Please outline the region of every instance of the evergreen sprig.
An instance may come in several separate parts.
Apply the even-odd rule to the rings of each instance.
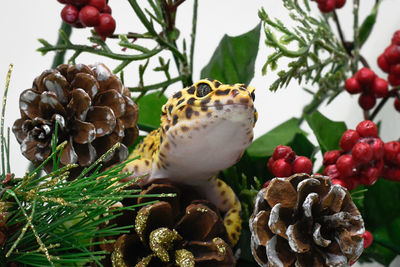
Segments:
[[[125,207],[118,204],[122,199],[139,197],[140,190],[127,189],[135,180],[129,182],[119,183],[121,179],[127,178],[131,173],[122,172],[123,168],[129,161],[120,164],[103,171],[101,161],[120,146],[118,142],[92,165],[84,170],[76,180],[69,180],[69,172],[76,165],[57,166],[66,142],[54,147],[52,153],[42,164],[26,174],[23,178],[15,178],[14,174],[10,173],[9,154],[9,137],[4,137],[3,122],[0,133],[2,153],[2,168],[0,188],[0,230],[5,238],[0,251],[0,266],[6,266],[10,263],[22,264],[32,266],[82,266],[93,261],[102,267],[100,260],[105,256],[106,252],[92,250],[96,245],[113,242],[113,240],[102,241],[102,237],[111,237],[127,233],[132,226],[119,227],[109,222],[119,216],[123,210],[132,210],[147,203]],[[44,175],[39,175],[44,165],[53,160],[54,171]],[[3,103],[3,118],[5,113],[5,101],[11,74],[12,64],[7,77],[5,93]],[[161,195],[140,195],[140,197],[158,197]],[[57,142],[57,137],[55,132],[52,142]]]
[[[278,67],[277,61],[282,58],[289,58],[291,61],[286,68],[278,71],[278,78],[274,81],[270,87],[270,91],[275,91],[288,85],[290,81],[295,80],[300,84],[304,81],[311,84],[317,84],[318,90],[314,92],[308,89],[305,90],[313,95],[313,99],[311,103],[305,107],[304,113],[308,114],[315,110],[325,99],[330,98],[329,102],[343,90],[343,81],[350,70],[352,62],[352,57],[348,54],[344,43],[339,40],[335,35],[328,21],[328,16],[316,17],[311,14],[308,0],[304,0],[300,5],[298,0],[283,0],[283,4],[289,12],[290,17],[297,25],[291,29],[285,26],[283,22],[278,19],[271,19],[263,8],[259,11],[259,15],[264,25],[264,29],[266,37],[266,45],[275,49],[275,50],[268,58],[262,69],[264,76],[267,72],[268,67],[275,71]],[[292,47],[298,47],[294,50]]]

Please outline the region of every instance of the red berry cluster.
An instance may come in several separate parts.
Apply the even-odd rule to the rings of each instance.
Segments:
[[[384,72],[388,73],[388,80],[391,86],[400,86],[400,30],[395,32],[392,38],[391,43],[378,58],[377,62],[379,66]],[[400,112],[400,101],[399,97],[395,97],[394,106],[397,111]]]
[[[346,0],[312,0],[318,3],[318,7],[321,12],[326,13],[331,12],[335,9],[337,9],[343,7],[346,2]]]
[[[364,67],[357,72],[354,76],[346,80],[345,85],[345,89],[351,94],[356,94],[361,93],[358,101],[360,106],[365,110],[369,110],[374,107],[376,102],[376,98],[384,97],[388,95],[388,84],[385,79],[380,78],[370,69]]]
[[[65,4],[65,5],[61,12],[61,16],[64,21],[72,26],[77,28],[90,27],[94,27],[96,33],[103,37],[109,36],[113,34],[116,26],[116,23],[114,19],[111,15],[111,9],[108,5],[106,0],[57,0],[61,3]]]
[[[391,43],[378,58],[378,64],[381,69],[385,72],[389,74],[388,79],[389,83],[393,86],[400,86],[400,30],[394,33]]]
[[[390,141],[392,142],[385,143],[384,146],[384,164],[385,162],[383,173],[383,177],[389,180],[398,181],[400,181],[400,142],[396,141]]]
[[[358,184],[371,185],[377,180],[383,168],[384,164],[383,158],[384,156],[384,144],[378,136],[378,128],[372,121],[364,120],[358,124],[355,131],[350,129],[344,132],[340,140],[340,146],[342,150],[327,151],[324,155],[323,159],[323,163],[325,167],[324,174],[330,177],[333,183],[342,185],[348,189],[351,190],[358,186]]]
[[[278,145],[275,149],[272,156],[269,160],[267,165],[268,169],[272,172],[274,176],[279,177],[288,177],[296,173],[306,173],[311,174],[313,166],[311,160],[304,156],[297,156],[296,154],[290,147],[282,145]]]

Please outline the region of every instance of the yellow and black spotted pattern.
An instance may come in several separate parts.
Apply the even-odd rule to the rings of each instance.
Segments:
[[[150,175],[159,169],[163,169],[165,174],[169,168],[174,168],[168,160],[170,147],[180,147],[180,138],[175,137],[207,126],[207,122],[214,123],[218,123],[215,118],[217,113],[225,112],[229,113],[236,105],[245,106],[249,111],[253,111],[246,120],[247,124],[252,123],[248,127],[245,137],[246,140],[237,140],[246,144],[250,143],[253,137],[253,133],[252,129],[257,119],[257,114],[253,103],[255,96],[253,87],[248,87],[243,84],[225,85],[216,80],[206,79],[199,81],[191,86],[183,89],[173,95],[162,108],[161,121],[160,128],[150,133],[135,149],[130,156],[130,158],[140,156],[140,159],[132,161],[126,165],[125,171],[133,171],[138,176],[148,173]],[[211,187],[209,191],[218,198],[215,204],[220,208],[225,211],[224,223],[232,244],[236,244],[239,238],[241,230],[241,218],[240,220],[241,206],[233,190],[223,181],[215,178],[216,173],[208,177],[202,177]],[[220,145],[224,146],[228,145],[221,140]],[[239,160],[242,153],[240,153],[235,160]],[[167,141],[167,132],[169,137]],[[197,139],[196,142],[202,142]],[[190,180],[186,183],[190,184]]]

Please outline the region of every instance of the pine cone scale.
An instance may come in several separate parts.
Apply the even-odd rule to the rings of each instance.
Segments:
[[[69,104],[67,106],[67,110],[71,112],[71,114],[75,116],[79,119],[83,121],[86,120],[86,116],[89,109],[91,105],[91,99],[89,95],[82,89],[79,88],[77,89],[72,90],[71,95],[71,100]]]
[[[91,99],[93,99],[97,93],[99,89],[99,85],[96,79],[92,75],[85,73],[77,73],[74,79],[71,84],[71,87],[75,89],[77,88],[81,88],[82,89],[89,95]]]
[[[91,143],[96,137],[96,127],[91,123],[82,121],[78,119],[76,119],[73,124],[72,128],[74,132],[73,138],[74,142],[80,144],[84,144]]]
[[[19,103],[21,114],[22,116],[26,116],[30,118],[31,119],[33,119],[40,116],[39,106],[40,98],[40,93],[31,89],[26,89],[28,90],[23,91],[20,96]]]
[[[57,98],[60,103],[65,104],[66,104],[68,100],[69,90],[68,91],[69,84],[65,77],[63,76],[59,73],[50,73],[50,74],[46,76],[43,80],[44,85],[48,92],[52,92],[55,93]]]

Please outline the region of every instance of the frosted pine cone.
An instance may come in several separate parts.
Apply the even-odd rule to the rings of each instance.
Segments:
[[[332,185],[329,178],[317,175],[313,176],[305,174],[297,174],[286,178],[274,178],[269,184],[258,193],[254,211],[250,219],[250,227],[252,234],[251,246],[253,255],[260,266],[345,266],[359,257],[363,250],[363,241],[364,225],[363,220],[350,195],[346,189],[338,185]]]
[[[87,66],[82,64],[74,65],[61,64],[54,70],[46,70],[34,80],[32,88],[26,90],[21,93],[19,102],[21,118],[14,122],[13,131],[21,146],[22,154],[36,165],[44,161],[52,152],[51,141],[57,121],[58,127],[58,137],[57,144],[67,141],[68,142],[61,155],[61,165],[78,163],[81,168],[89,166],[116,143],[121,142],[121,147],[111,156],[106,159],[104,163],[106,166],[126,159],[128,152],[127,146],[133,144],[139,133],[136,125],[138,114],[137,107],[130,97],[130,93],[117,77],[111,73],[109,69],[101,63]],[[50,164],[45,167],[48,172],[51,170]]]

